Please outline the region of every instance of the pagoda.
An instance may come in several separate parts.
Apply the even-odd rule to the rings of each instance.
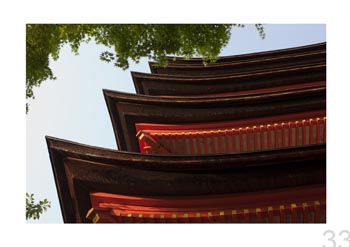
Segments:
[[[52,137],[46,138],[63,217],[65,223],[326,223],[326,42],[306,46],[233,56],[219,57],[218,61],[204,66],[200,58],[187,59],[169,56],[167,68],[159,67],[153,62],[149,63],[151,74],[131,72],[137,94],[132,94],[109,90],[103,90],[119,150],[114,150],[90,146]]]

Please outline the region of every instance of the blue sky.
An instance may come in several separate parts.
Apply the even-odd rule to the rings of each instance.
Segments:
[[[115,149],[117,148],[110,119],[102,92],[102,88],[134,93],[134,89],[130,71],[149,72],[148,60],[144,59],[138,64],[131,63],[130,69],[124,71],[99,60],[99,54],[107,49],[91,42],[88,44],[84,44],[80,47],[78,56],[73,55],[68,46],[63,47],[58,61],[51,61],[50,66],[58,80],[52,81],[47,81],[34,91],[36,98],[30,102],[30,110],[26,118],[27,137],[26,144],[27,150],[26,191],[35,194],[36,199],[48,198],[51,202],[51,208],[41,217],[40,221],[28,221],[32,223],[62,223],[62,218],[49,157],[44,135],[48,135],[95,146]],[[317,43],[326,41],[326,25],[320,24],[313,24],[307,25],[303,24],[285,25],[269,24],[265,25],[266,38],[262,41],[253,25],[247,25],[243,28],[233,28],[229,44],[222,51],[220,55],[232,55],[293,47]]]

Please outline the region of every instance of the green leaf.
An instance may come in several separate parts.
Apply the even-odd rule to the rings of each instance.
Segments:
[[[87,43],[92,40],[113,50],[113,52],[105,51],[100,54],[100,59],[108,63],[113,62],[115,66],[124,70],[129,68],[129,61],[139,62],[141,57],[147,57],[153,60],[161,66],[167,66],[168,61],[166,56],[171,54],[188,58],[195,56],[202,57],[204,66],[209,62],[213,62],[219,54],[221,49],[226,46],[230,38],[232,26],[242,28],[244,24],[27,24],[26,29],[26,99],[34,99],[34,94],[33,89],[39,86],[46,80],[54,80],[56,79],[50,67],[49,58],[51,57],[55,60],[59,59],[60,49],[66,44],[70,45],[72,52],[77,55],[81,43]],[[260,24],[255,24],[261,38],[265,38],[264,27]],[[27,114],[30,106],[26,103],[26,112]]]
[[[41,214],[45,211],[47,211],[47,208],[50,208],[50,202],[46,199],[42,200],[44,201],[39,201],[39,203],[35,204],[34,195],[35,194],[30,194],[26,193],[26,219],[35,219],[33,220],[39,219]]]

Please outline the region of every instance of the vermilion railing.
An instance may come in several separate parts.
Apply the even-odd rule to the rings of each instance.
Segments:
[[[256,125],[252,126],[220,129],[202,130],[155,130],[140,130],[137,135],[140,143],[141,152],[153,154],[172,154],[181,155],[214,154],[233,153],[250,152],[292,147],[326,143],[326,117],[319,117],[315,118],[269,124]]]
[[[126,196],[114,194],[102,193],[90,193],[92,205],[91,210],[87,213],[87,217],[96,223],[319,223],[326,222],[326,211],[325,186],[313,186],[302,188],[289,188],[283,191],[258,192],[235,195],[226,195],[182,197],[159,197],[155,198]]]

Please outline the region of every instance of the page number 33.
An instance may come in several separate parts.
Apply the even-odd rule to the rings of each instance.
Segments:
[[[328,230],[323,233],[323,236],[327,237],[327,245],[323,245],[322,247],[350,247],[350,231],[346,230],[344,230],[340,231],[338,236],[336,236],[335,232],[331,230]],[[340,242],[342,243],[338,242],[338,244],[337,245],[337,241],[342,241]]]

